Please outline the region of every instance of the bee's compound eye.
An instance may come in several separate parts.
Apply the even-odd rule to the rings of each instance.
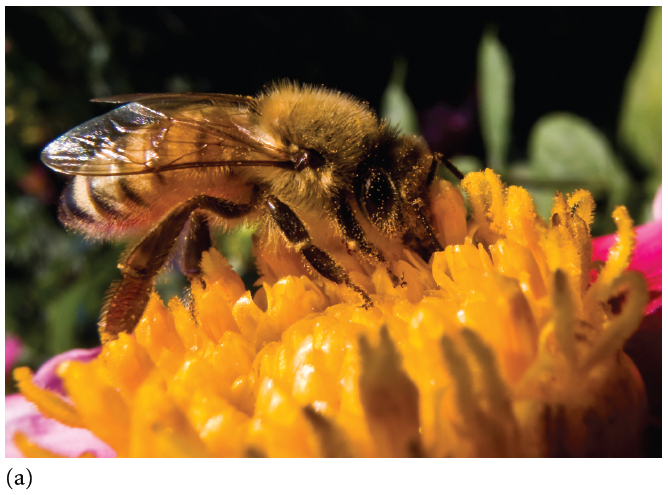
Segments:
[[[361,206],[367,216],[374,224],[385,223],[392,219],[397,205],[397,197],[398,193],[394,184],[388,174],[384,170],[375,168],[371,170],[368,175],[362,186],[362,191]]]
[[[306,149],[299,152],[294,159],[295,165],[295,169],[299,172],[305,168],[319,169],[325,163],[325,159],[320,153],[315,150],[311,149]]]

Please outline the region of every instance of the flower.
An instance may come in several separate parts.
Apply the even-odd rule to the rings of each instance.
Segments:
[[[650,302],[647,307],[646,314],[651,314],[658,310],[662,305],[661,295],[662,291],[662,247],[661,243],[662,235],[661,208],[661,188],[659,188],[653,203],[653,212],[654,220],[646,224],[639,226],[636,230],[636,244],[642,247],[633,253],[629,269],[642,272],[647,279],[650,292]],[[608,252],[615,239],[615,234],[599,237],[593,243],[594,250],[593,255],[594,260],[605,260]]]
[[[58,457],[62,456],[73,457],[90,455],[96,457],[112,457],[116,455],[112,449],[93,435],[89,430],[69,426],[49,417],[48,413],[43,414],[35,405],[27,400],[25,396],[18,394],[5,396],[5,457],[21,457],[22,452],[37,457]],[[56,369],[61,363],[74,360],[84,363],[93,360],[99,353],[99,348],[90,350],[75,350],[66,352],[47,361],[34,376],[32,386],[39,388],[42,398],[49,393],[54,394],[56,403],[67,401],[61,380],[56,373]]]
[[[635,232],[625,207],[614,210],[619,233],[604,262],[592,262],[592,241],[589,232],[594,206],[590,193],[580,190],[567,197],[557,193],[549,224],[538,218],[528,193],[520,187],[505,187],[491,170],[468,174],[462,183],[472,212],[468,225],[462,193],[446,181],[435,181],[431,193],[435,227],[445,248],[427,264],[407,250],[393,265],[393,271],[403,275],[403,283],[394,287],[386,271],[357,262],[354,257],[340,259],[354,283],[371,293],[374,305],[366,310],[353,290],[312,277],[296,252],[257,250],[263,285],[254,298],[221,255],[212,249],[202,258],[203,283],[194,282],[187,304],[175,297],[166,307],[155,293],[134,333],[104,344],[97,356],[87,361],[63,361],[56,367],[67,397],[41,386],[25,367],[14,372],[22,393],[46,415],[72,427],[84,427],[121,456],[512,456],[615,456],[635,454],[645,406],[644,385],[634,364],[621,349],[643,320],[648,297],[647,282],[639,272],[627,271],[635,243]],[[13,435],[25,455],[45,455],[37,438]]]
[[[648,281],[650,300],[646,309],[646,316],[641,326],[625,346],[625,351],[636,364],[644,382],[648,401],[648,418],[643,441],[643,449],[648,455],[661,457],[662,379],[662,253],[661,245],[662,233],[661,211],[662,205],[662,188],[660,187],[653,201],[653,221],[640,226],[636,230],[637,248],[633,255],[629,268],[642,272]],[[614,236],[610,235],[595,239],[593,245],[594,249],[593,260],[605,260],[610,246],[614,240]]]

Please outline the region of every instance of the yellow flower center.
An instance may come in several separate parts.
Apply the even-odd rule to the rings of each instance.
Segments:
[[[648,296],[644,277],[626,270],[634,245],[633,225],[625,208],[614,210],[619,236],[605,265],[593,265],[590,232],[594,206],[590,193],[580,190],[566,198],[558,193],[548,224],[536,215],[529,193],[518,187],[505,187],[490,170],[469,174],[462,183],[472,212],[468,225],[462,194],[446,181],[436,181],[432,188],[434,223],[445,250],[435,254],[428,265],[408,251],[392,268],[406,283],[395,287],[383,267],[372,272],[348,267],[353,281],[373,294],[374,307],[365,310],[351,289],[307,276],[282,275],[306,272],[294,252],[259,252],[263,286],[254,299],[224,258],[213,249],[203,257],[203,284],[193,283],[188,305],[175,297],[166,307],[155,293],[134,335],[121,334],[116,341],[105,343],[98,358],[89,363],[69,362],[58,369],[72,403],[33,385],[27,368],[14,373],[23,394],[47,415],[69,425],[87,428],[123,456],[479,456],[628,455],[634,448],[643,411],[644,387],[635,367],[621,348],[640,324]],[[44,456],[45,452],[21,434],[14,439],[26,455]]]

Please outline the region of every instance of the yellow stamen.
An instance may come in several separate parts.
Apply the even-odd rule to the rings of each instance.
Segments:
[[[58,371],[63,379],[68,394],[76,404],[78,413],[82,416],[84,425],[99,438],[105,442],[115,450],[119,456],[127,456],[129,439],[130,413],[128,404],[119,391],[119,387],[109,386],[100,375],[99,368],[103,361],[98,360],[85,364],[73,361],[61,364]]]
[[[78,413],[77,408],[61,399],[59,395],[44,389],[40,388],[33,383],[31,371],[26,367],[19,367],[14,370],[13,375],[20,391],[28,400],[35,404],[42,413],[48,417],[55,419],[68,426],[75,427],[84,427],[84,423]]]
[[[373,349],[364,335],[359,339],[361,362],[360,387],[362,403],[370,432],[377,446],[379,456],[402,457],[422,455],[419,433],[418,389],[401,368],[400,357],[397,353],[390,339],[387,327],[382,327],[380,331],[380,342],[378,347]],[[387,404],[393,404],[390,409]]]
[[[549,223],[539,217],[526,190],[504,186],[499,177],[490,170],[468,174],[462,183],[472,213],[468,225],[462,195],[452,184],[436,181],[431,189],[432,224],[445,249],[426,262],[397,245],[391,269],[404,283],[395,286],[384,265],[373,269],[353,256],[341,260],[352,280],[371,294],[373,307],[363,308],[355,291],[311,275],[298,253],[260,246],[255,251],[264,276],[254,298],[221,255],[213,249],[202,258],[203,282],[193,282],[188,304],[173,298],[167,307],[154,293],[134,333],[104,344],[100,357],[88,364],[70,363],[59,370],[74,406],[32,385],[28,370],[16,372],[22,392],[46,414],[69,424],[83,425],[124,456],[462,456],[629,455],[640,424],[644,389],[632,362],[623,354],[623,344],[641,323],[648,294],[644,278],[626,270],[634,244],[633,226],[624,208],[614,210],[620,235],[595,283],[590,285],[593,200],[586,190],[556,197]],[[19,437],[24,453],[37,456],[41,452]]]
[[[590,351],[581,367],[582,372],[587,371],[596,363],[607,356],[614,356],[623,346],[642,322],[644,309],[647,305],[649,298],[646,280],[639,272],[625,272],[618,277],[607,293],[609,296],[619,292],[626,297],[621,311],[616,317],[612,317],[603,335],[601,335],[595,345]]]
[[[605,266],[601,271],[597,280],[594,284],[596,288],[610,285],[612,281],[622,273],[629,265],[632,253],[635,247],[635,232],[633,229],[633,223],[628,213],[627,209],[623,206],[618,206],[613,212],[613,218],[617,226],[617,238],[614,244],[611,248]]]
[[[25,457],[32,458],[62,458],[67,457],[52,452],[39,446],[27,438],[27,436],[19,432],[14,435],[13,440],[14,443]]]
[[[564,273],[560,270],[557,270],[554,277],[553,300],[553,307],[556,308],[554,321],[555,333],[556,338],[565,357],[571,366],[574,366],[576,362],[575,347],[575,336],[574,331],[576,320],[576,313],[571,292]]]

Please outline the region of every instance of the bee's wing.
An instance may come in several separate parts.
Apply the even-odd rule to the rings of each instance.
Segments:
[[[46,165],[62,173],[81,175],[98,175],[102,176],[139,174],[194,167],[259,165],[270,166],[290,166],[290,158],[281,145],[254,129],[251,120],[253,98],[222,95],[182,94],[178,95],[147,94],[143,95],[125,95],[104,100],[112,102],[130,102],[123,106],[74,128],[48,145],[42,153],[42,159]]]
[[[206,102],[219,103],[224,105],[234,102],[242,104],[250,105],[255,99],[249,96],[218,94],[219,93],[136,93],[132,94],[115,95],[109,97],[93,98],[91,102],[122,104],[133,102],[140,102],[149,105],[166,106],[171,103],[181,106],[185,104],[196,104]]]

